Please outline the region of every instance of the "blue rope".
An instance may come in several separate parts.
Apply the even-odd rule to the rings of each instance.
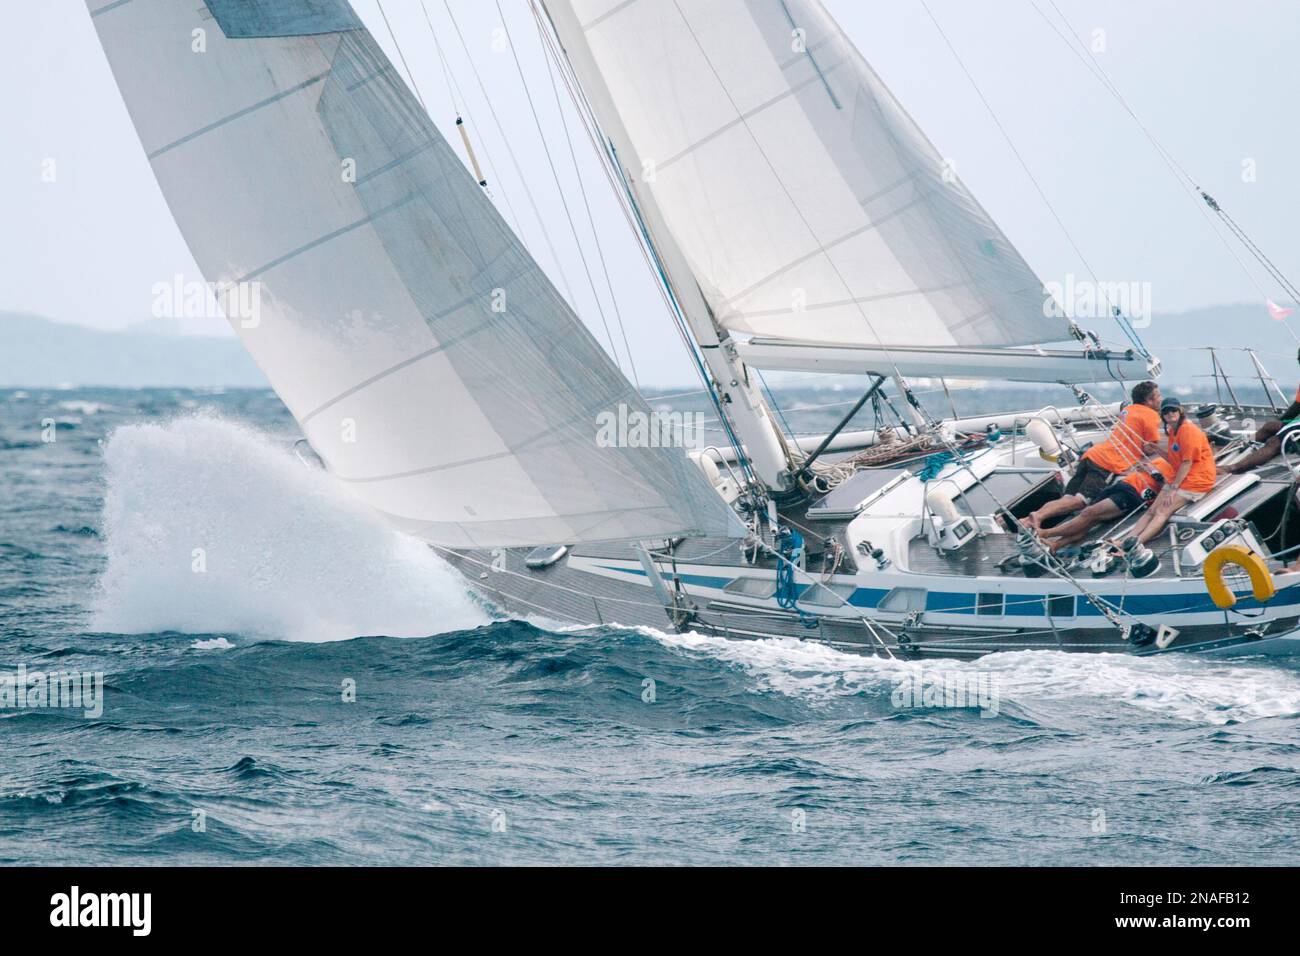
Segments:
[[[1127,318],[1122,312],[1115,313],[1115,319],[1127,336],[1131,343],[1142,356],[1149,361],[1153,358],[1150,353],[1145,347],[1136,331]]]
[[[918,476],[923,482],[927,482],[937,477],[946,465],[950,462],[956,460],[954,455],[947,450],[933,454],[927,458],[923,467]]]
[[[950,451],[944,450],[928,456],[918,476],[923,482],[929,481],[937,477],[946,465],[954,461],[966,462],[965,456],[957,455]],[[1001,430],[995,426],[991,426],[984,436],[987,445],[993,445],[1000,441],[1003,437]],[[976,445],[971,450],[977,450],[980,446]]]
[[[777,544],[780,557],[778,561],[775,597],[780,608],[797,611],[801,624],[806,628],[813,628],[819,626],[817,618],[797,606],[798,590],[795,580],[794,570],[803,553],[804,543],[801,533],[791,528],[785,528],[780,533]]]

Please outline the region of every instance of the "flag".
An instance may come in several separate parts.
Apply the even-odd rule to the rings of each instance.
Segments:
[[[1275,320],[1280,321],[1284,321],[1295,310],[1292,308],[1285,308],[1278,305],[1271,300],[1267,300],[1267,305],[1270,316]]]

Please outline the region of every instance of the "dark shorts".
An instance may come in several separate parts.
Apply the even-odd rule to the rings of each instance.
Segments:
[[[1081,495],[1089,502],[1094,501],[1113,477],[1112,473],[1094,464],[1086,458],[1080,460],[1073,475],[1064,488],[1063,495]]]
[[[1108,499],[1120,509],[1121,515],[1127,515],[1139,507],[1143,502],[1143,496],[1127,482],[1117,481],[1103,489],[1099,495],[1091,500],[1092,505]]]

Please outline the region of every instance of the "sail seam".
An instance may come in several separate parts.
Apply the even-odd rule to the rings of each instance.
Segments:
[[[852,239],[873,231],[918,204],[924,196],[924,192],[919,190],[914,198],[883,216],[826,243],[821,243],[817,236],[810,229],[809,234],[813,241],[818,243],[818,248],[798,258],[788,262],[776,270],[745,289],[727,298],[722,305],[727,306],[748,296],[779,276],[798,266],[823,254],[829,259],[829,251]],[[847,282],[843,282],[846,292],[853,292]]]
[[[961,281],[936,286],[865,296],[807,305],[801,310],[807,312],[856,304],[904,298],[912,296],[924,296],[935,293],[963,287]],[[793,310],[789,308],[749,311],[729,310],[728,315],[744,318],[758,318],[788,314]]]
[[[424,359],[441,352],[490,327],[492,323],[482,322],[460,334],[381,371],[329,399],[300,419],[300,423],[303,427],[313,418],[339,402],[363,390],[373,384]],[[465,297],[449,309],[435,315],[431,318],[442,318],[470,304],[475,297]],[[432,320],[426,317],[426,324]]]
[[[304,427],[308,421],[335,404],[388,376],[428,357],[443,351],[492,326],[492,322],[484,321],[433,347],[383,370],[327,400],[299,420]],[[449,307],[428,317],[422,316],[432,332],[437,333],[432,324],[433,320],[441,319],[471,304],[477,298],[481,297],[481,292],[473,295],[465,296]],[[521,273],[513,277],[509,281],[519,278],[525,274]]]
[[[743,535],[738,519],[679,448],[600,440],[601,413],[622,408],[651,412],[467,174],[396,69],[365,28],[321,38],[254,37],[211,44],[205,63],[194,68],[153,34],[186,38],[202,0],[153,0],[97,26],[107,56],[175,219],[205,276],[222,283],[257,280],[265,284],[263,321],[232,323],[295,416],[410,356],[416,363],[316,413],[305,427],[323,461],[350,477],[340,479],[376,510],[454,521],[425,523],[433,542],[470,540],[507,547],[589,539],[636,540],[693,532]],[[343,0],[221,0],[249,30],[315,22],[305,13],[344,6]],[[358,425],[360,448],[329,424],[346,414]],[[459,300],[467,301],[441,321],[437,315]],[[441,354],[418,358],[437,345]]]
[[[983,314],[990,314],[997,322],[997,315],[989,299],[989,293],[970,268],[955,246],[950,235],[940,233],[939,238],[950,251],[949,261],[966,277],[966,284],[974,298],[984,305]],[[879,92],[865,85],[860,85],[854,106],[855,111],[865,95],[875,111],[884,116],[885,112]],[[937,220],[942,221],[942,213],[935,204],[936,192],[932,190],[918,190],[917,202],[923,201]],[[899,160],[908,155],[897,133],[889,124],[881,124]],[[959,180],[951,184],[958,189],[961,196],[983,211],[979,204]],[[890,91],[885,87],[884,93],[901,113],[911,119]],[[1030,274],[1035,275],[1015,249],[1011,246],[1011,252]],[[989,219],[993,226],[994,234],[989,241],[1002,237],[1005,244],[1009,246],[999,228]],[[971,319],[965,317],[957,327],[967,327]],[[872,326],[871,332],[880,341],[880,336]],[[922,138],[934,149],[923,133]],[[869,326],[871,320],[864,315]]]
[[[581,27],[584,32],[626,9],[638,1],[636,0],[624,0],[624,2],[612,8]]]
[[[323,80],[328,76],[328,71],[310,78],[290,88],[240,110],[180,138],[148,154],[147,158],[151,161],[161,155],[177,147],[206,134],[226,124],[303,90]]]
[[[405,472],[375,476],[359,477],[347,477],[331,471],[331,476],[342,482],[357,484],[378,482],[394,480],[482,463],[500,459],[514,457],[514,450],[508,448],[502,451],[486,455],[433,465]]]
[[[440,343],[440,344],[406,359],[374,375],[328,400],[301,418],[300,424],[303,428],[315,417],[340,401],[362,390],[380,380],[392,374],[433,355],[445,350],[451,343]]]
[[[413,192],[399,200],[386,206],[363,218],[324,235],[277,258],[241,276],[236,282],[249,281],[269,271],[302,254],[371,222],[411,202],[418,194]]]
[[[346,91],[351,93],[377,79],[388,74],[395,72],[395,69],[390,63],[360,78],[350,85],[345,87]]]
[[[355,185],[360,186],[369,182],[377,177],[402,165],[434,146],[434,141],[430,139],[421,145],[358,178]]]
[[[732,129],[757,116],[768,109],[796,95],[805,88],[822,82],[821,78],[814,76],[786,89],[786,90],[742,114],[689,145],[668,159],[657,165],[657,169],[661,171]]]
[[[92,18],[97,17],[104,13],[124,5],[125,4],[131,2],[131,0],[113,0],[113,1],[96,10],[91,13]]]

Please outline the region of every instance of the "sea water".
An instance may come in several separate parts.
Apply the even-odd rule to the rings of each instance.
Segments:
[[[741,641],[610,625],[593,629],[508,619],[470,594],[460,577],[424,545],[392,532],[332,481],[292,455],[297,426],[270,391],[0,391],[0,847],[0,863],[661,863],[1281,864],[1295,861],[1294,805],[1300,790],[1300,668],[1286,660],[1019,652],[963,662],[877,660],[793,640]],[[99,707],[61,706],[48,692],[60,675],[102,684]],[[43,704],[16,698],[42,674]]]

